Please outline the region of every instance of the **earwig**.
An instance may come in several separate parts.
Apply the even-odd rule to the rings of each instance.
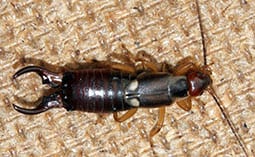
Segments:
[[[198,2],[196,1],[197,5],[198,17],[202,41],[204,61],[204,65],[196,65],[190,58],[186,58],[177,63],[175,67],[169,71],[164,67],[158,72],[155,64],[143,60],[142,63],[148,70],[138,71],[132,67],[124,65],[115,65],[111,67],[103,68],[86,69],[75,71],[68,71],[59,74],[38,66],[29,66],[21,69],[13,75],[13,80],[26,73],[33,72],[37,73],[41,77],[43,85],[44,83],[55,89],[56,92],[43,97],[41,103],[32,109],[23,108],[13,104],[15,110],[24,114],[36,114],[44,112],[50,109],[62,107],[69,111],[74,111],[74,110],[98,113],[112,113],[115,120],[119,122],[123,122],[134,115],[138,108],[159,108],[159,119],[149,133],[150,143],[153,136],[159,132],[163,125],[165,112],[165,107],[169,106],[175,102],[179,106],[186,111],[191,110],[191,99],[201,95],[204,91],[208,91],[212,96],[226,120],[239,144],[247,157],[248,155],[243,140],[237,132],[235,127],[225,110],[220,100],[216,94],[212,86],[212,82],[211,73],[208,67],[206,59],[206,48],[204,40],[203,30]],[[128,111],[120,116],[116,113],[120,111]],[[128,69],[134,69],[131,73]]]
[[[154,136],[159,131],[162,126],[166,105],[171,105],[176,100],[181,99],[177,104],[182,108],[187,111],[191,109],[191,105],[190,98],[198,96],[202,94],[212,82],[208,71],[206,67],[199,67],[189,61],[188,57],[179,63],[175,68],[176,69],[174,73],[166,72],[155,72],[147,71],[141,72],[137,75],[119,70],[108,68],[85,69],[78,71],[70,71],[59,74],[50,71],[41,67],[35,66],[28,66],[18,71],[13,75],[13,79],[15,79],[21,75],[26,73],[33,72],[37,73],[42,79],[42,83],[56,89],[55,93],[43,97],[42,101],[35,109],[25,109],[13,104],[14,109],[25,114],[36,114],[47,111],[52,108],[62,107],[69,111],[77,110],[82,111],[99,113],[106,112],[113,112],[115,120],[121,122],[129,118],[136,112],[138,107],[151,108],[160,107],[159,123],[151,130],[150,137]],[[126,114],[118,116],[116,112],[128,110]]]

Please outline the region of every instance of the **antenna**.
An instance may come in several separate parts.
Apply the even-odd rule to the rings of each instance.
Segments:
[[[212,85],[210,85],[208,89],[208,91],[213,98],[221,112],[223,116],[223,117],[227,122],[231,130],[238,142],[245,155],[246,156],[248,157],[248,154],[247,149],[245,145],[243,140],[239,134],[236,130],[237,130],[233,122],[230,118],[229,114],[226,111],[221,101],[214,90]],[[204,29],[202,23],[200,12],[200,8],[199,5],[198,0],[196,0],[196,4],[198,16],[199,26],[201,36],[203,53],[204,65],[206,68],[207,64],[207,58],[206,60],[207,50],[205,44]]]
[[[199,27],[200,31],[202,46],[203,51],[203,55],[204,65],[207,65],[207,61],[206,57],[207,53],[206,55],[207,52],[205,44],[204,29],[202,23],[200,12],[200,8],[199,5],[198,0],[196,0],[196,4],[198,16]]]

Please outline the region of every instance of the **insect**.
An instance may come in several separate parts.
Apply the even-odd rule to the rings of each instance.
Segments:
[[[35,109],[25,109],[13,104],[14,109],[25,114],[37,114],[48,110],[52,108],[63,107],[69,111],[75,110],[98,113],[103,112],[113,112],[115,120],[120,122],[124,121],[133,115],[139,107],[151,108],[160,107],[159,120],[154,128],[150,131],[150,137],[153,137],[160,129],[164,120],[165,106],[170,105],[177,99],[184,99],[177,102],[181,108],[187,111],[191,109],[191,98],[202,94],[212,82],[208,71],[206,67],[200,67],[189,61],[189,57],[180,62],[175,68],[175,72],[171,73],[167,72],[160,72],[144,71],[134,75],[134,74],[110,68],[102,68],[88,69],[77,71],[70,71],[58,74],[38,66],[29,66],[21,69],[13,75],[13,79],[15,79],[21,75],[26,73],[33,72],[37,73],[41,78],[43,84],[48,84],[51,88],[56,88],[56,92],[47,96],[44,96],[41,103]],[[126,114],[118,116],[116,112],[128,110]]]
[[[205,90],[209,92],[219,107],[223,115],[247,157],[246,149],[240,136],[235,130],[236,130],[233,123],[229,118],[212,87],[212,81],[206,60],[206,51],[202,26],[200,16],[198,13],[201,33],[204,56],[204,65],[200,66],[194,63],[189,57],[182,60],[170,71],[163,67],[160,72],[156,70],[156,66],[152,64],[144,62],[145,67],[150,70],[145,70],[141,72],[137,72],[137,70],[133,69],[134,73],[130,72],[126,72],[129,67],[125,66],[116,66],[109,68],[104,68],[86,69],[79,71],[69,71],[59,74],[37,66],[28,66],[18,71],[13,75],[13,79],[15,79],[21,75],[31,72],[35,72],[41,77],[43,84],[47,84],[51,87],[56,89],[56,92],[43,97],[42,101],[36,108],[28,109],[13,105],[14,109],[25,114],[36,114],[47,111],[52,108],[62,107],[70,111],[75,110],[98,113],[103,112],[112,112],[115,120],[119,122],[123,122],[135,114],[138,108],[143,107],[148,108],[159,107],[159,114],[157,123],[151,130],[149,134],[150,142],[152,137],[158,133],[162,127],[164,121],[165,107],[172,104],[175,102],[183,109],[187,111],[191,110],[191,99],[202,94]],[[124,115],[119,116],[116,112],[128,110]],[[149,64],[151,66],[145,66]]]

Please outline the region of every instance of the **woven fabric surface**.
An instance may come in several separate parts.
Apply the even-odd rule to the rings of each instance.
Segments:
[[[76,68],[81,64],[94,59],[104,62],[109,54],[121,54],[122,50],[120,45],[123,44],[135,55],[138,51],[143,50],[154,57],[159,62],[166,62],[174,65],[180,60],[188,56],[192,56],[198,64],[203,64],[203,53],[196,1],[137,0],[123,1],[115,0],[91,1],[68,1],[64,0],[56,1],[41,1],[31,0],[29,1],[0,1],[0,156],[131,156],[245,156],[244,153],[211,95],[206,92],[201,96],[194,99],[191,111],[187,112],[182,110],[175,103],[167,108],[163,128],[153,139],[153,147],[149,143],[148,134],[157,119],[157,109],[140,109],[133,117],[122,123],[115,122],[111,114],[99,114],[80,112],[68,112],[63,109],[53,109],[44,113],[31,116],[21,114],[12,109],[12,104],[22,102],[23,107],[33,107],[33,102],[40,98],[48,88],[42,85],[39,77],[33,73],[22,76],[16,81],[11,80],[13,74],[19,69],[28,65],[38,65],[58,71],[60,67],[66,67]],[[206,57],[212,71],[213,86],[235,126],[236,130],[243,140],[247,151],[250,156],[255,156],[255,67],[255,1],[249,0],[219,0],[214,2],[203,0],[198,0],[201,19],[205,37],[205,43],[207,51]]]

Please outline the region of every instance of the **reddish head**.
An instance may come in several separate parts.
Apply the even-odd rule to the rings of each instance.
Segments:
[[[189,91],[189,95],[192,96],[198,96],[202,94],[204,90],[208,88],[208,87],[212,82],[212,80],[209,74],[209,72],[205,71],[201,70],[203,71],[197,70],[199,71],[193,70],[191,71],[190,71],[186,74],[188,83]]]

